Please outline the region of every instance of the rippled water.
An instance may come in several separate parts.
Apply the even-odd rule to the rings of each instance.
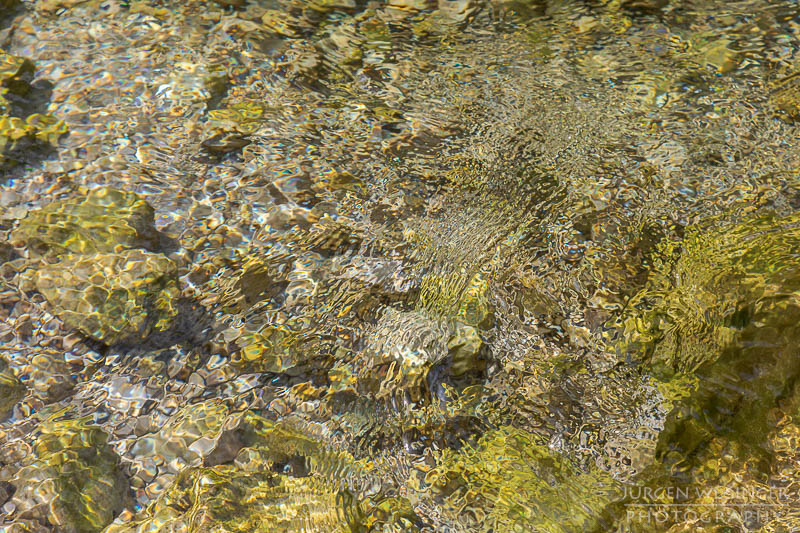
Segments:
[[[130,0],[0,0],[0,532],[535,531],[800,531],[800,148],[800,4],[795,0],[387,0]]]

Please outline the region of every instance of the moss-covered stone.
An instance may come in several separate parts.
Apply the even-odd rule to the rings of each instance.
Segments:
[[[16,507],[13,518],[32,519],[49,524],[61,531],[79,533],[98,532],[108,525],[123,508],[129,499],[127,484],[118,464],[118,457],[107,444],[108,435],[85,419],[70,420],[54,417],[41,424],[39,435],[33,445],[33,455],[10,482],[17,488],[11,501]]]
[[[117,253],[101,253],[85,255],[65,254],[58,263],[44,265],[30,274],[33,283],[53,307],[57,315],[68,325],[104,343],[113,344],[123,341],[135,341],[144,339],[152,333],[167,330],[177,313],[175,302],[180,294],[177,281],[177,266],[165,256],[140,250],[125,250]]]
[[[53,202],[40,209],[29,212],[12,234],[11,241],[44,255],[55,255],[67,252],[85,254],[119,252],[127,249],[138,248],[157,250],[160,244],[160,237],[154,226],[154,210],[140,195],[111,188],[92,189],[83,197]]]

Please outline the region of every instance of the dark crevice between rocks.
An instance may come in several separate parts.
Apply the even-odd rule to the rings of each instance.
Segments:
[[[19,141],[15,147],[0,154],[0,184],[7,180],[13,181],[17,179],[21,179],[30,174],[33,168],[38,167],[45,161],[55,158],[57,151],[53,146],[46,144],[34,139],[27,138]]]

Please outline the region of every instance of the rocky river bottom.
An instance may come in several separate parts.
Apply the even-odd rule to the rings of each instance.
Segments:
[[[533,532],[797,532],[800,523],[800,1],[786,0],[0,0],[0,533]]]

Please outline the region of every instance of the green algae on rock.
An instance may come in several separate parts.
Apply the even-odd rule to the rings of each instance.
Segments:
[[[127,249],[138,248],[157,250],[160,244],[160,237],[154,226],[154,210],[142,197],[134,193],[108,188],[90,190],[84,197],[52,202],[40,209],[28,213],[11,236],[11,242],[28,245],[29,249],[43,255],[58,255],[63,253],[86,254],[119,252]]]
[[[190,468],[181,473],[172,486],[142,513],[143,517],[128,524],[116,523],[107,528],[105,533],[123,533],[147,530],[164,530],[193,532],[214,531],[222,533],[252,533],[314,531],[347,532],[361,529],[357,521],[362,512],[350,492],[336,489],[330,482],[316,476],[294,477],[268,472],[243,471],[232,465],[222,465],[211,468]]]
[[[213,153],[221,153],[238,150],[249,144],[248,136],[254,134],[262,124],[267,108],[263,104],[252,102],[240,102],[221,109],[210,111],[208,115],[208,121],[205,127],[202,144],[203,148]]]
[[[47,144],[54,144],[63,135],[69,132],[64,122],[51,116],[37,113],[30,115],[24,120],[16,117],[0,116],[0,153],[19,149],[24,146],[24,142],[40,141]]]
[[[594,468],[586,473],[536,440],[535,436],[524,431],[508,427],[502,427],[484,434],[474,445],[467,444],[460,450],[445,449],[437,454],[437,465],[425,476],[425,483],[447,511],[458,515],[487,531],[597,531],[604,530],[603,514],[606,507],[622,496],[622,486],[606,474]]]
[[[102,531],[127,504],[130,498],[126,481],[119,467],[119,458],[107,443],[108,435],[98,427],[92,425],[85,419],[68,420],[54,417],[41,423],[38,436],[33,445],[33,453],[22,467],[10,481],[17,488],[11,500],[15,507],[12,519],[33,520],[65,532],[76,533],[92,533]]]
[[[276,327],[268,326],[257,332],[247,333],[240,336],[237,341],[242,345],[241,351],[233,359],[234,364],[250,371],[285,373],[297,374],[304,370],[316,358],[315,342],[309,339],[305,340],[289,327]]]
[[[763,507],[790,507],[800,496],[797,481],[800,470],[800,457],[797,444],[800,432],[797,422],[798,388],[784,395],[783,402],[767,401],[770,407],[757,413],[740,411],[733,418],[739,418],[738,429],[752,422],[754,427],[749,435],[729,430],[730,422],[719,415],[732,405],[720,406],[695,399],[680,406],[660,439],[659,461],[639,483],[650,489],[648,496],[641,488],[631,493],[642,497],[636,503],[664,516],[661,531],[694,531],[699,523],[697,516],[705,517],[701,525],[713,531],[729,529],[732,522],[741,524],[742,515],[719,513],[720,508],[736,508],[743,511]],[[796,531],[800,525],[800,516],[790,511],[762,515],[759,531]],[[649,530],[644,516],[627,515],[624,524],[633,531]],[[664,486],[676,487],[682,495],[676,499],[658,494],[655,489]],[[692,515],[667,512],[677,504],[695,509]],[[720,387],[726,389],[735,383],[730,382]],[[740,527],[742,531],[753,530],[748,527]],[[718,399],[726,394],[721,390]]]
[[[177,312],[175,301],[180,295],[177,279],[177,266],[165,256],[140,250],[124,250],[116,253],[100,253],[83,255],[71,254],[63,255],[58,263],[43,265],[31,274],[34,285],[55,309],[55,313],[68,325],[83,332],[87,335],[108,344],[126,341],[141,341],[156,332],[168,330]]]
[[[775,215],[764,215],[731,224],[710,223],[688,228],[682,242],[663,242],[654,258],[654,264],[646,288],[633,297],[621,321],[619,350],[654,364],[681,371],[692,371],[704,364],[712,363],[729,347],[734,345],[748,326],[766,327],[783,322],[783,316],[796,314],[799,308],[800,270],[795,254],[800,245],[800,216],[779,217]]]
[[[630,301],[621,321],[619,349],[646,365],[681,397],[664,423],[656,451],[656,461],[643,481],[653,486],[705,487],[709,490],[758,490],[769,485],[776,474],[773,464],[777,459],[765,441],[784,409],[791,413],[797,401],[797,381],[800,371],[795,349],[800,339],[800,265],[796,260],[800,242],[800,218],[797,214],[784,216],[769,213],[729,220],[719,217],[687,229],[682,241],[664,241],[653,254],[653,267],[646,287]],[[698,513],[712,502],[697,498]]]

